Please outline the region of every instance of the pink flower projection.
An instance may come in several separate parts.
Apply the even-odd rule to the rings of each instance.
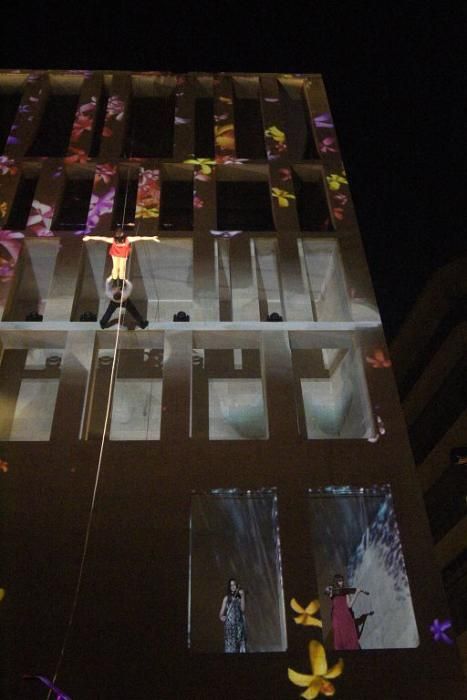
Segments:
[[[49,237],[53,236],[51,229],[53,215],[54,211],[51,205],[41,202],[38,200],[33,200],[31,211],[27,223],[27,229],[32,232],[33,232],[39,237]]]
[[[72,128],[72,132],[70,141],[75,144],[84,132],[91,132],[97,101],[97,97],[92,97],[90,102],[80,106],[77,111],[75,116],[75,120]]]
[[[3,175],[16,175],[18,171],[15,161],[7,156],[0,156],[0,173]]]
[[[326,137],[319,142],[319,151],[322,153],[337,153],[338,151],[336,147],[336,142],[335,138],[331,137]]]
[[[121,122],[124,116],[125,108],[123,99],[117,95],[113,95],[108,99],[107,108],[102,135],[104,137],[110,137],[113,133],[112,127],[113,121]]]
[[[135,218],[158,218],[160,210],[160,173],[159,169],[150,169],[140,168],[137,196],[136,209]]]
[[[116,166],[109,164],[99,164],[96,166],[95,177],[95,184],[99,182],[103,182],[105,184],[110,184],[112,180],[116,173]]]
[[[64,163],[83,163],[87,161],[87,155],[84,149],[77,148],[70,146],[68,149],[68,155],[64,159]]]
[[[21,249],[21,241],[24,237],[23,232],[16,232],[5,229],[0,231],[0,244],[1,248],[0,257],[0,282],[5,282],[14,276],[14,271]]]
[[[366,356],[366,362],[374,368],[389,368],[392,364],[390,359],[386,357],[384,350],[380,348],[373,349],[372,355]]]

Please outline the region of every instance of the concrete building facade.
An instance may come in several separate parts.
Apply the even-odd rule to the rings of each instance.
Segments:
[[[283,698],[335,693],[343,699],[408,698],[417,693],[462,698],[466,690],[457,654],[438,628],[448,612],[392,371],[324,86],[320,75],[139,73],[43,70],[0,73],[2,154],[1,159],[1,411],[0,416],[4,598],[0,606],[5,625],[5,697],[42,698],[40,683],[21,679],[25,673],[45,675],[74,698]],[[121,226],[131,236],[159,236],[160,241],[135,241],[126,272],[133,284],[132,300],[150,325],[136,330],[130,316],[104,330],[97,323],[108,303],[103,289],[111,267],[106,244],[82,238],[110,234]],[[324,592],[336,573],[342,573],[349,587],[366,589],[354,607],[361,649],[334,649],[330,599]],[[246,593],[246,653],[225,653],[225,626],[218,617],[228,578],[234,577]]]

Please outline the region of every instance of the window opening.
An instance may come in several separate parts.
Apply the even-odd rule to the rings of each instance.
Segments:
[[[308,490],[312,540],[322,617],[324,643],[330,648],[346,650],[417,647],[419,640],[406,568],[390,489],[388,485],[370,487],[334,486]],[[343,589],[347,589],[347,595],[343,595]],[[357,588],[365,592],[357,594]],[[342,577],[339,582],[335,574]]]
[[[277,499],[274,488],[243,492],[236,489],[219,489],[206,494],[193,494],[191,501],[190,538],[190,572],[188,644],[194,652],[244,653],[285,651],[287,646],[282,577]],[[227,594],[227,583],[233,578],[243,592],[244,610],[241,610],[239,598]],[[220,621],[221,606],[226,619]]]

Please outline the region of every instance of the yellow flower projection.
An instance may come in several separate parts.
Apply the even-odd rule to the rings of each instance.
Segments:
[[[278,200],[279,207],[289,207],[289,199],[296,199],[295,195],[292,194],[286,191],[276,187],[272,187],[272,196]]]
[[[212,172],[212,168],[211,166],[215,165],[215,161],[207,158],[194,158],[190,159],[186,159],[183,163],[192,164],[199,166],[200,170],[203,175],[210,175]]]
[[[275,126],[272,126],[265,130],[265,136],[270,137],[275,141],[282,144],[285,143],[285,133]]]
[[[154,207],[148,207],[141,205],[136,206],[135,218],[159,218],[159,212],[158,208]]]
[[[0,215],[3,217],[5,217],[7,212],[7,202],[4,201],[0,203]]]
[[[221,126],[215,126],[215,137],[216,145],[222,150],[235,150],[235,144],[234,129],[233,124],[226,124]]]
[[[342,184],[348,184],[348,180],[346,178],[345,173],[343,170],[341,175],[334,173],[327,176],[326,177],[328,184],[329,188],[334,191],[339,190]]]
[[[297,617],[293,617],[296,624],[300,624],[306,626],[311,626],[322,627],[322,621],[315,617],[313,617],[314,613],[318,611],[320,607],[319,599],[312,600],[305,609],[299,604],[295,598],[292,598],[290,602],[291,607],[295,612],[299,613]]]
[[[320,694],[327,696],[333,696],[335,693],[334,685],[329,681],[342,674],[344,665],[342,658],[329,670],[323,645],[313,639],[309,644],[309,652],[312,674],[302,674],[288,668],[288,678],[293,684],[307,689],[299,696],[308,700],[312,700]]]
[[[0,602],[4,599],[5,595],[5,589],[1,588],[0,589]]]

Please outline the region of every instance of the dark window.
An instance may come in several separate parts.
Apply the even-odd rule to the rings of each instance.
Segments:
[[[37,185],[38,177],[26,177],[22,175],[19,182],[14,200],[7,221],[6,228],[14,230],[22,230],[26,228],[27,222],[34,197],[35,190]]]
[[[148,157],[171,158],[173,154],[174,126],[175,112],[175,94],[168,97],[136,97],[131,100],[129,120],[125,143],[125,157]]]
[[[58,95],[50,95],[47,101],[33,145],[29,148],[28,155],[36,157],[44,156],[53,157],[61,157],[66,154],[69,142],[72,127],[78,102],[78,95],[71,95],[62,94]]]
[[[102,95],[98,102],[94,128],[89,155],[92,158],[97,157],[99,153],[103,128],[104,126],[108,100],[107,96]]]
[[[212,98],[205,97],[195,99],[195,117],[194,142],[195,156],[198,158],[212,158],[214,155],[214,103]]]
[[[439,541],[456,523],[467,514],[467,465],[451,464],[425,494],[425,502],[432,532],[435,542]]]
[[[125,177],[120,177],[113,212],[113,219],[112,228],[122,227],[127,230],[134,230],[138,180]]]
[[[13,92],[11,93],[2,93],[0,96],[0,151],[3,152],[6,141],[10,133],[21,99],[21,92]]]
[[[92,179],[69,179],[66,184],[60,208],[57,216],[52,226],[53,230],[82,230],[86,228],[86,225],[93,185]]]
[[[286,89],[282,84],[279,84],[280,98],[283,120],[285,127],[289,158],[293,161],[298,161],[318,158],[311,127],[309,111],[305,99],[302,87],[288,85]]]
[[[454,628],[457,635],[463,633],[467,628],[467,548],[448,565],[442,571],[443,580],[453,621]]]
[[[409,436],[416,463],[420,464],[435,445],[466,408],[467,402],[467,357],[465,357],[453,368],[417,419],[409,428]]]
[[[294,173],[294,183],[300,227],[301,231],[324,231],[333,230],[331,222],[325,194],[321,178],[314,180],[307,180],[303,179]]]
[[[454,327],[467,319],[467,296],[461,296],[455,299],[449,298],[449,308],[446,314],[439,323],[434,333],[413,356],[411,368],[398,383],[399,392],[402,400],[404,399],[419,379],[423,371],[428,364],[447,338]]]
[[[269,187],[268,182],[251,182],[218,181],[217,186],[217,196],[218,228],[224,230],[233,230],[268,231],[275,230],[272,215]]]
[[[189,231],[193,230],[193,186],[192,181],[176,181],[166,180],[162,182],[161,195],[160,226],[162,230],[174,230]]]
[[[234,102],[236,153],[237,157],[251,159],[266,159],[262,117],[260,105],[258,99],[243,99],[235,98]]]

